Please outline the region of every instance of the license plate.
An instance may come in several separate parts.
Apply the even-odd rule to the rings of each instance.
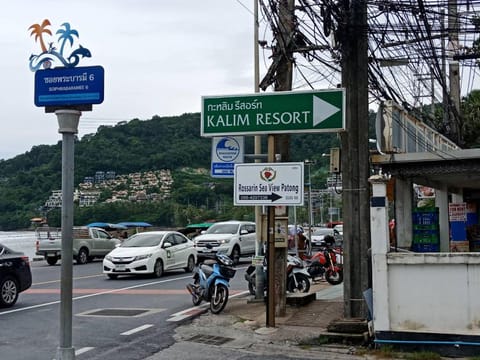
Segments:
[[[116,265],[115,268],[115,270],[120,271],[124,271],[126,269],[126,265]]]
[[[208,253],[209,253],[213,250],[211,249],[205,249],[201,252]]]

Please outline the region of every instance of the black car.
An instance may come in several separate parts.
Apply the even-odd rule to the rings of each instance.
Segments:
[[[19,293],[29,288],[32,283],[31,271],[28,257],[21,252],[14,251],[0,243],[0,307],[10,307],[14,305],[18,299]]]

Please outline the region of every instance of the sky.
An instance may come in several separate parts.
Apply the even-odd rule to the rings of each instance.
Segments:
[[[34,103],[34,73],[29,68],[30,54],[41,54],[40,45],[30,33],[29,27],[46,19],[50,20],[52,36],[46,36],[45,40],[59,45],[55,32],[66,23],[79,32],[72,50],[80,44],[90,50],[92,57],[82,59],[78,66],[103,66],[105,74],[104,103],[93,106],[93,111],[81,113],[78,137],[97,132],[98,125],[114,125],[119,122],[134,119],[148,120],[155,116],[176,116],[184,113],[201,112],[201,96],[247,94],[254,92],[253,27],[253,0],[71,0],[67,1],[41,0],[18,0],[3,3],[0,15],[0,66],[1,72],[0,159],[8,159],[31,150],[33,146],[55,144],[61,140],[56,115],[44,113],[44,107],[36,107]]]

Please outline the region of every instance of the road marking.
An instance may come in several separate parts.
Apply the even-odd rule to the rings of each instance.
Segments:
[[[103,291],[99,292],[76,297],[72,297],[72,301],[80,300],[96,296],[120,293],[127,290],[135,289],[148,286],[171,282],[179,280],[187,279],[191,279],[192,275],[187,275],[189,276],[185,276],[168,279],[154,281],[142,284],[135,285],[118,289],[110,289]],[[60,300],[55,301],[14,309],[9,310],[0,312],[0,316],[29,310],[36,309],[59,304]],[[232,297],[242,294],[232,295]],[[244,267],[236,269],[243,269]],[[242,293],[247,293],[246,291]]]
[[[77,356],[84,353],[94,349],[94,347],[85,347],[81,348],[75,351],[75,356]]]
[[[149,295],[175,295],[188,294],[188,291],[185,289],[128,289],[116,291],[116,294],[120,294]],[[35,288],[37,289],[31,289],[24,291],[24,294],[60,294],[60,289]],[[72,289],[72,294],[91,294],[102,293],[110,291],[112,289]]]
[[[163,280],[154,281],[142,284],[135,285],[118,289],[113,289],[91,294],[75,297],[72,298],[72,301],[80,300],[96,296],[104,295],[109,294],[113,294],[127,290],[139,288],[147,286],[165,283],[172,282],[178,280],[184,279],[191,278],[191,274],[190,276],[186,276],[178,278],[167,279]],[[0,316],[13,313],[34,309],[55,305],[60,303],[60,299],[56,301],[54,301],[16,309],[0,312]]]
[[[48,284],[57,283],[61,281],[60,279],[56,279],[58,280],[53,280],[36,283],[32,283],[32,286],[35,286]],[[102,277],[103,275],[104,274],[99,274],[97,275],[92,275],[77,277],[73,278],[73,280],[78,280],[91,278],[98,277]]]
[[[146,324],[141,326],[130,330],[122,333],[119,335],[123,335],[126,336],[131,335],[149,328],[153,326],[153,324]]]
[[[173,314],[171,314],[167,321],[172,322],[176,322],[192,317],[197,316],[207,311],[209,306],[209,303],[204,303],[204,304],[197,306],[192,307]],[[249,291],[241,291],[233,293],[230,297],[231,298],[232,298],[245,295],[249,293]]]

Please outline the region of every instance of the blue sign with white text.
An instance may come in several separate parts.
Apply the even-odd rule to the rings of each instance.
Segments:
[[[50,106],[67,106],[80,105],[99,104],[103,102],[104,98],[104,69],[100,66],[90,66],[87,67],[53,68],[55,69],[37,70],[35,73],[35,90],[34,99],[35,105],[39,107]]]

